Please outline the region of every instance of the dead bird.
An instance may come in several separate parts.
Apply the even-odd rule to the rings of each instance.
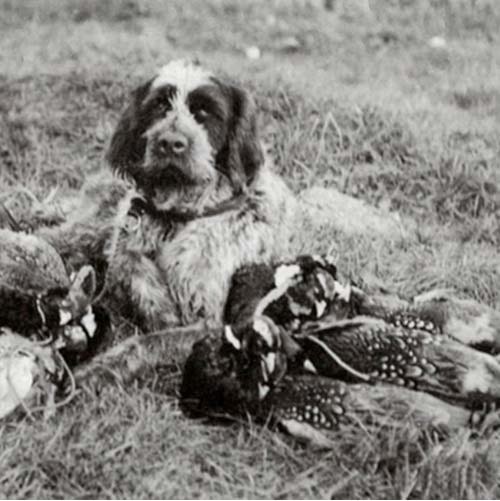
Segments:
[[[386,322],[398,327],[422,330],[435,334],[443,334],[451,337],[464,344],[492,354],[500,354],[500,313],[488,306],[470,298],[462,298],[449,289],[435,289],[418,295],[409,300],[404,299],[397,295],[386,292],[367,293],[358,287],[351,286],[347,295],[347,300],[351,305],[351,309],[354,315],[364,315],[382,319]]]
[[[500,402],[500,363],[495,357],[472,348],[448,336],[436,335],[422,330],[397,327],[381,320],[368,317],[357,317],[294,335],[293,339],[301,348],[299,358],[303,366],[316,374],[350,382],[383,383],[414,389],[428,393],[447,401],[473,410],[490,405],[498,406]]]
[[[344,291],[337,279],[337,269],[332,259],[326,256],[312,255],[301,255],[294,259],[270,264],[254,264],[243,267],[235,273],[232,279],[223,317],[224,323],[230,325],[245,324],[255,316],[263,314],[272,319],[276,324],[284,327],[288,330],[299,331],[306,322],[315,321],[339,307],[343,310],[336,313],[343,318],[350,313],[343,309],[351,307],[348,301],[343,301]]]
[[[224,320],[227,324],[246,322],[255,315],[265,314],[278,325],[297,332],[315,328],[329,323],[359,316],[371,317],[383,320],[389,324],[410,330],[416,329],[438,335],[447,335],[464,344],[492,354],[500,353],[500,312],[472,299],[462,298],[449,289],[435,289],[416,296],[409,300],[383,290],[368,290],[354,282],[341,283],[337,275],[337,269],[332,259],[324,256],[306,256],[288,261],[262,265],[250,265],[239,270],[234,276],[225,309]]]
[[[250,415],[257,421],[279,426],[292,435],[321,447],[329,447],[333,445],[327,433],[348,426],[376,427],[385,426],[396,427],[405,425],[412,420],[423,428],[429,427],[443,431],[466,426],[484,419],[484,411],[480,409],[474,412],[426,393],[386,384],[373,385],[368,382],[352,383],[290,368],[289,361],[302,349],[288,337],[281,337],[282,331],[273,327],[272,321],[261,319],[261,324],[235,332],[229,325],[219,333],[208,336],[195,343],[184,367],[181,389],[181,406],[188,415],[229,416],[244,417]]]
[[[91,266],[84,266],[73,275],[69,275],[62,259],[56,250],[40,237],[0,228],[0,327],[6,327],[19,334],[37,341],[49,343],[54,341],[72,363],[82,360],[94,353],[111,334],[109,316],[104,308],[92,304],[96,288],[95,272]]]
[[[0,328],[0,418],[7,416],[19,407],[23,407],[27,414],[31,415],[36,410],[44,410],[46,416],[53,413],[57,404],[55,402],[55,394],[60,389],[64,376],[64,363],[54,347],[49,345],[41,345],[15,333],[6,328]]]

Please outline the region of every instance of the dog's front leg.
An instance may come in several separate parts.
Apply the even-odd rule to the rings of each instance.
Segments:
[[[156,259],[158,248],[164,238],[165,228],[157,219],[151,217],[146,213],[138,214],[133,210],[130,199],[124,199],[120,205],[115,225],[115,231],[105,251],[109,265],[106,282],[107,299],[119,313],[137,323],[146,330],[157,329],[180,324],[180,318],[167,286],[164,275],[156,263]]]
[[[160,271],[154,262],[146,256],[134,252],[121,250],[111,257],[106,280],[106,300],[116,312],[140,325],[143,329],[149,331],[179,324],[180,320],[170,296],[167,286]]]

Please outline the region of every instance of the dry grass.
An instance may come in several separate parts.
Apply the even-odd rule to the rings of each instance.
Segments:
[[[492,0],[338,1],[333,11],[324,10],[319,0],[232,1],[228,0],[69,1],[1,0],[0,41],[0,200],[14,210],[78,189],[86,176],[101,167],[103,152],[128,91],[153,69],[173,57],[194,56],[238,79],[255,92],[262,110],[262,129],[278,168],[295,190],[314,185],[334,186],[377,205],[399,211],[414,230],[405,241],[379,241],[363,235],[340,240],[326,228],[323,240],[310,242],[311,250],[334,250],[346,274],[371,273],[402,294],[414,294],[432,286],[449,286],[500,308],[500,184],[498,162],[500,155],[500,76],[499,5]],[[472,437],[465,431],[440,442],[430,437],[416,440],[413,427],[371,434],[355,428],[337,433],[335,451],[317,452],[302,447],[286,437],[247,423],[212,424],[187,420],[181,415],[175,399],[183,354],[174,353],[166,365],[166,391],[148,380],[129,388],[104,388],[97,399],[83,395],[80,402],[47,422],[12,421],[0,424],[0,498],[152,497],[395,498],[497,498],[497,474],[499,463],[497,437]],[[263,56],[255,62],[244,57],[245,47],[259,45]],[[445,38],[445,47],[431,47],[429,40],[437,35]]]

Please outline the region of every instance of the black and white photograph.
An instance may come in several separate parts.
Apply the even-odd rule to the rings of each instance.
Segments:
[[[0,499],[496,499],[500,494],[500,2],[493,0],[0,0]]]

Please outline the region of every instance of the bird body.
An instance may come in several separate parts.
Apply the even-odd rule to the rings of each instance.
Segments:
[[[409,329],[425,330],[432,333],[447,335],[464,344],[493,353],[500,353],[500,312],[496,311],[488,306],[470,298],[461,298],[448,289],[435,289],[416,296],[409,301],[388,293],[369,294],[353,286],[351,300],[353,304],[353,311],[357,314],[371,316],[382,319],[391,324]]]
[[[489,412],[500,403],[500,362],[492,355],[475,349],[481,332],[495,317],[491,310],[475,302],[434,291],[410,300],[386,293],[368,293],[353,284],[342,285],[338,280],[336,268],[331,260],[320,256],[301,256],[296,259],[269,265],[247,266],[234,275],[224,317],[227,324],[220,335],[207,338],[196,343],[185,365],[181,397],[191,411],[203,413],[250,414],[260,421],[277,423],[294,435],[322,445],[329,443],[326,431],[357,423],[398,426],[404,425],[410,416],[417,424],[445,429],[479,424],[488,414],[489,422],[494,422],[496,414]]]
[[[0,331],[0,418],[5,417],[21,405],[29,410],[31,401],[44,398],[47,405],[53,402],[54,394],[62,379],[63,374],[61,366],[54,349],[49,346],[41,346],[3,327]]]
[[[5,229],[0,229],[0,285],[6,285],[13,288],[41,292],[55,288],[69,288],[70,282],[65,266],[60,256],[52,246],[37,236]]]
[[[464,408],[448,403],[429,394],[408,389],[382,384],[374,386],[365,383],[351,384],[336,380],[310,375],[294,376],[286,375],[273,389],[259,407],[259,417],[264,422],[270,418],[292,435],[319,447],[329,447],[334,445],[328,433],[349,426],[361,426],[365,428],[373,428],[388,427],[392,429],[407,426],[410,421],[423,429],[431,429],[444,432],[468,426],[471,422],[472,414]]]
[[[49,373],[63,354],[67,365],[73,366],[93,356],[111,336],[110,317],[102,306],[92,304],[95,293],[95,275],[92,267],[84,266],[73,275],[69,275],[59,254],[52,246],[38,236],[4,229],[0,229],[0,417],[6,415],[34,393],[40,382],[45,380],[44,374]],[[64,380],[60,377],[53,380],[54,384],[61,385]]]
[[[437,336],[421,330],[397,327],[379,320],[362,317],[356,317],[351,320],[334,323],[329,326],[295,335],[294,338],[302,349],[301,355],[314,369],[317,374],[347,381],[382,382],[427,392],[443,399],[469,407],[483,401],[496,401],[500,403],[500,364],[496,358],[465,345],[448,336]]]
[[[288,363],[284,359],[267,367],[265,378],[255,376],[264,360],[269,360],[269,353],[262,343],[251,339],[251,329],[245,331],[246,339],[239,337],[241,331],[228,335],[228,330],[208,336],[195,343],[184,367],[181,389],[181,406],[189,415],[230,416],[251,416],[259,422],[281,427],[294,436],[321,448],[333,445],[329,433],[347,426],[377,427],[386,426],[394,428],[404,426],[411,420],[421,427],[444,431],[467,426],[473,422],[483,418],[481,410],[473,411],[438,398],[428,393],[383,383],[373,385],[369,382],[348,383],[342,380],[315,374],[307,374],[282,365]],[[258,338],[262,335],[253,330],[253,335]],[[257,346],[261,348],[261,358],[258,357]]]

